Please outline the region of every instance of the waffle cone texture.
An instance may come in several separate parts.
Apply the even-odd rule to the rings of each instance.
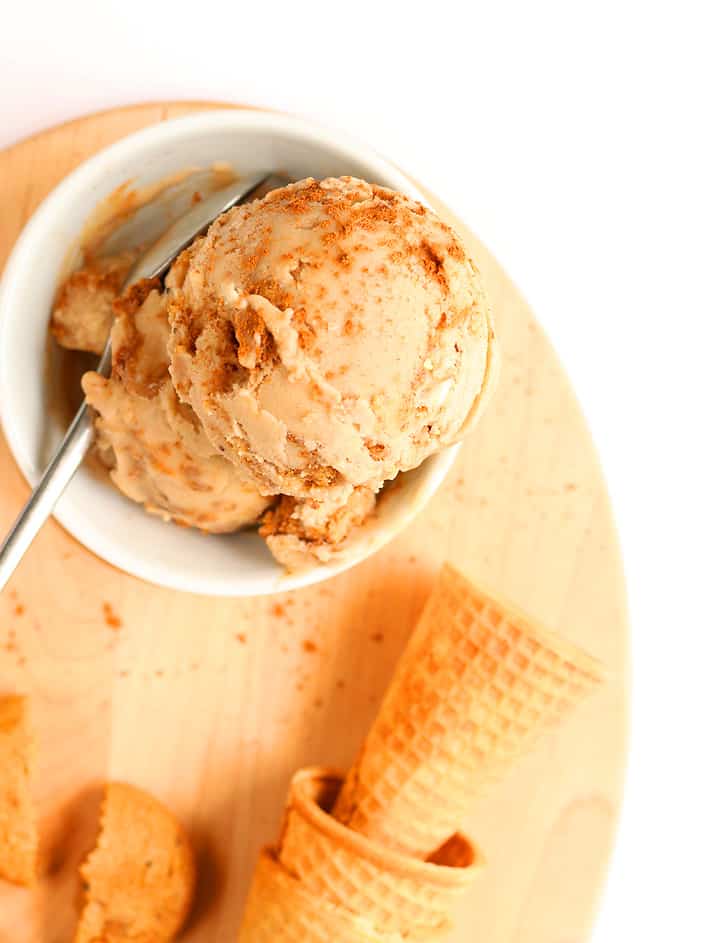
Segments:
[[[335,906],[312,894],[279,862],[275,848],[266,848],[261,853],[253,878],[238,943],[332,943],[403,943],[401,934],[378,931],[366,920]]]
[[[319,943],[365,941],[416,941],[442,939],[450,925],[449,915],[458,896],[478,877],[483,863],[472,843],[462,835],[455,835],[433,862],[424,862],[389,850],[340,824],[328,813],[342,785],[342,777],[330,770],[312,768],[300,771],[292,780],[283,831],[277,848],[264,850],[253,881],[240,939],[241,943],[308,941]]]
[[[478,797],[532,747],[543,732],[561,721],[604,677],[597,661],[507,604],[475,587],[451,566],[445,565],[400,663],[371,730],[334,806],[333,814],[340,823],[384,847],[426,860],[453,835]]]

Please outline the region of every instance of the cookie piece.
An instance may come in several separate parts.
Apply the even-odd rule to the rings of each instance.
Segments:
[[[36,872],[38,838],[35,814],[31,797],[30,778],[34,749],[29,723],[27,698],[20,696],[0,696],[0,877],[17,884],[28,885],[33,882]]]
[[[181,929],[192,904],[196,874],[193,852],[183,828],[164,805],[147,793],[124,783],[109,783],[106,788],[101,815],[101,830],[96,846],[80,869],[84,884],[85,901],[74,943],[169,943]]]
[[[118,256],[90,259],[78,270],[72,273],[61,285],[55,305],[51,315],[50,330],[58,344],[68,349],[102,354],[114,319],[113,302],[119,295],[133,260],[132,254],[124,253]]]

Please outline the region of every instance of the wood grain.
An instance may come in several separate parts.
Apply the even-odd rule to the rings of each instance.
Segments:
[[[47,875],[31,893],[0,884],[0,943],[60,943],[69,939],[75,918],[76,865],[94,834],[98,783],[117,777],[153,791],[187,823],[199,851],[203,878],[187,943],[225,943],[235,938],[256,853],[277,831],[290,774],[304,764],[350,765],[441,562],[447,559],[591,651],[609,665],[612,681],[536,753],[524,759],[467,823],[490,862],[479,889],[465,900],[449,943],[578,943],[587,938],[612,843],[622,786],[626,735],[627,631],[623,574],[606,491],[590,437],[563,371],[536,320],[503,271],[478,240],[431,197],[437,208],[462,230],[487,277],[503,354],[501,386],[479,430],[466,443],[450,478],[417,522],[373,559],[319,587],[261,600],[219,600],[167,592],[122,574],[84,550],[54,522],[47,526],[0,600],[0,690],[31,693],[40,741],[36,790],[42,821]],[[0,153],[0,261],[5,259],[25,221],[45,194],[76,165],[101,147],[138,128],[208,106],[182,103],[137,106],[94,115],[45,132]],[[0,436],[0,529],[7,529],[29,491]],[[109,626],[108,606],[123,625]]]

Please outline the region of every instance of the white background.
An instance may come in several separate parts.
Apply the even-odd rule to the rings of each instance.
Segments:
[[[294,111],[359,136],[425,182],[463,216],[498,256],[529,299],[564,360],[596,438],[614,502],[626,561],[634,635],[635,688],[631,762],[620,836],[595,941],[720,941],[718,845],[720,841],[720,696],[718,384],[720,377],[720,188],[720,76],[718,35],[712,2],[513,2],[361,3],[196,3],[137,1],[14,2],[4,7],[0,33],[0,146],[62,120],[111,105],[170,98],[234,100]]]

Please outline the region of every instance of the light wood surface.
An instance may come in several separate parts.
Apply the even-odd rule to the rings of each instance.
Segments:
[[[502,382],[491,406],[441,491],[413,526],[373,559],[319,587],[261,600],[216,600],[157,589],[125,575],[92,556],[52,521],[45,529],[0,600],[0,691],[31,693],[39,742],[36,786],[48,875],[30,892],[0,884],[0,943],[61,943],[70,939],[75,917],[77,863],[94,837],[98,784],[107,778],[123,779],[154,792],[186,822],[198,849],[202,876],[196,912],[184,939],[191,943],[227,943],[235,938],[258,849],[276,836],[290,775],[306,763],[347,767],[366,730],[441,561],[448,559],[605,661],[613,680],[481,803],[468,827],[490,861],[480,884],[462,905],[449,943],[579,943],[587,938],[611,848],[621,796],[626,735],[627,631],[623,574],[607,495],[591,440],[569,384],[543,332],[515,288],[478,240],[448,215],[463,231],[487,277],[503,354]],[[55,128],[0,153],[0,261],[5,259],[26,219],[49,190],[79,162],[129,131],[206,106],[183,103],[136,106],[99,114]],[[9,525],[29,492],[0,435],[0,530]]]

